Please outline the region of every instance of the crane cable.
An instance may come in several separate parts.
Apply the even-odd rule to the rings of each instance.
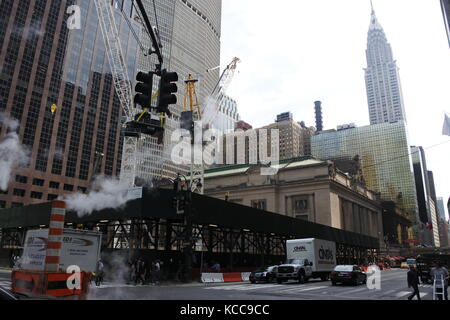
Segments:
[[[151,1],[153,2],[154,12],[155,17],[156,25],[158,32],[157,37],[158,35],[158,40],[160,40],[159,33],[159,29],[160,31],[159,27],[156,7],[155,0]]]
[[[133,27],[127,16],[123,10],[121,8],[120,12],[121,10],[122,15],[127,23],[129,27],[132,32],[133,35],[141,49],[141,51],[145,54],[147,54],[143,45],[136,33],[136,32]]]

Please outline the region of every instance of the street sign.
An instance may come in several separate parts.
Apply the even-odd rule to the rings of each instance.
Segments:
[[[143,196],[143,188],[141,187],[136,187],[138,188],[134,188],[128,189],[127,196],[128,199],[130,200],[141,199]]]

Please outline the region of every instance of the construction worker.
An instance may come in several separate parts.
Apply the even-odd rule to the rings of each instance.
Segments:
[[[435,265],[435,267],[431,269],[430,274],[433,280],[433,281],[437,281],[437,287],[441,288],[440,287],[440,281],[444,279],[444,288],[441,289],[444,291],[444,300],[448,300],[448,286],[449,274],[448,270],[444,267],[443,267],[441,262],[440,261],[436,261],[434,265]],[[442,294],[437,294],[439,300],[442,300]]]
[[[418,300],[421,300],[420,296],[419,287],[418,289],[419,282],[419,278],[416,267],[412,265],[409,270],[407,275],[408,285],[409,288],[413,288],[413,290],[414,290],[412,295],[408,297],[408,300],[412,300],[416,295]]]

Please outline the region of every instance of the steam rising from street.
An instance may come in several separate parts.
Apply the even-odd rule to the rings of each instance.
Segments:
[[[122,207],[130,200],[134,199],[128,192],[129,186],[125,183],[113,178],[97,177],[93,184],[92,190],[87,194],[77,193],[60,197],[60,200],[65,200],[67,207],[67,209],[76,211],[79,217],[91,214],[95,211],[106,209],[116,209]]]
[[[1,140],[0,145],[0,188],[3,192],[7,190],[11,175],[13,170],[18,167],[27,165],[29,161],[29,152],[21,143],[18,135],[16,131],[19,125],[18,121],[10,119],[5,113],[0,113],[0,124],[7,127],[7,133],[4,139]]]

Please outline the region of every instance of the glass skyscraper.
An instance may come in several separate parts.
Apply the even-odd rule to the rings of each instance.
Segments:
[[[176,113],[180,112],[182,107],[185,93],[185,81],[191,73],[198,81],[196,90],[199,102],[202,105],[213,90],[219,79],[220,73],[218,69],[207,72],[208,69],[214,68],[220,65],[220,52],[221,18],[222,0],[155,0],[155,6],[153,6],[153,0],[143,0],[146,11],[153,26],[159,25],[159,34],[163,47],[162,53],[165,61],[163,67],[173,72],[177,72],[179,76],[178,87],[178,108],[171,109]],[[139,57],[138,69],[145,71],[153,70],[156,60],[155,56],[149,57],[141,53]],[[143,31],[141,40],[146,48],[150,48],[151,41],[149,36]],[[157,17],[155,17],[155,7]]]
[[[312,155],[318,159],[327,160],[351,160],[356,156],[360,156],[362,171],[365,182],[370,189],[379,192],[382,200],[393,201],[408,212],[410,220],[415,224],[417,220],[417,213],[418,209],[413,168],[411,159],[406,126],[404,122],[400,121],[395,123],[385,123],[336,131],[332,130],[326,131],[311,138]]]
[[[371,21],[368,33],[367,49],[366,51],[367,67],[365,70],[365,77],[370,120],[370,124],[377,124],[402,120],[406,122],[406,118],[399,72],[396,62],[393,57],[391,45],[387,41],[386,35],[375,14],[375,12],[372,8]]]
[[[18,206],[55,199],[60,194],[86,190],[90,185],[97,153],[104,153],[99,172],[108,175],[117,175],[121,165],[122,142],[120,129],[121,105],[115,92],[113,80],[94,1],[78,0],[23,0],[19,1],[1,0],[0,8],[0,111],[19,122],[19,135],[23,144],[31,150],[29,167],[15,171],[11,179],[8,191],[0,194],[0,207]],[[137,61],[137,42],[132,35],[131,28],[117,9],[116,18],[130,79],[134,79]],[[73,13],[66,13],[72,4],[80,7],[81,29],[69,29],[67,22]],[[112,4],[121,9],[131,18],[131,1],[115,0]],[[140,26],[130,18],[132,27],[139,33]],[[53,114],[50,108],[54,103],[58,108]],[[2,128],[0,136],[6,134],[6,128]]]
[[[186,92],[185,81],[191,73],[193,78],[199,80],[196,84],[196,93],[199,105],[203,107],[206,99],[212,92],[219,80],[220,70],[216,67],[220,65],[220,45],[222,0],[142,0],[152,26],[158,26],[159,37],[161,41],[164,60],[162,68],[173,72],[177,72],[179,77],[177,98],[179,103],[169,107],[175,119],[179,117],[184,108],[184,100]],[[191,166],[180,164],[176,164],[173,160],[171,134],[177,127],[179,123],[170,119],[166,121],[164,145],[158,145],[156,139],[147,136],[144,143],[146,149],[144,159],[138,164],[140,172],[152,172],[142,179],[146,180],[150,179],[169,178],[174,179],[178,173],[188,175]],[[155,55],[149,56],[141,52],[139,56],[138,70],[146,72],[153,70],[157,61]],[[151,48],[151,41],[146,32],[142,31],[141,40],[145,48]],[[155,81],[153,90],[157,91],[158,82]],[[134,19],[139,20],[139,16],[136,12]]]

